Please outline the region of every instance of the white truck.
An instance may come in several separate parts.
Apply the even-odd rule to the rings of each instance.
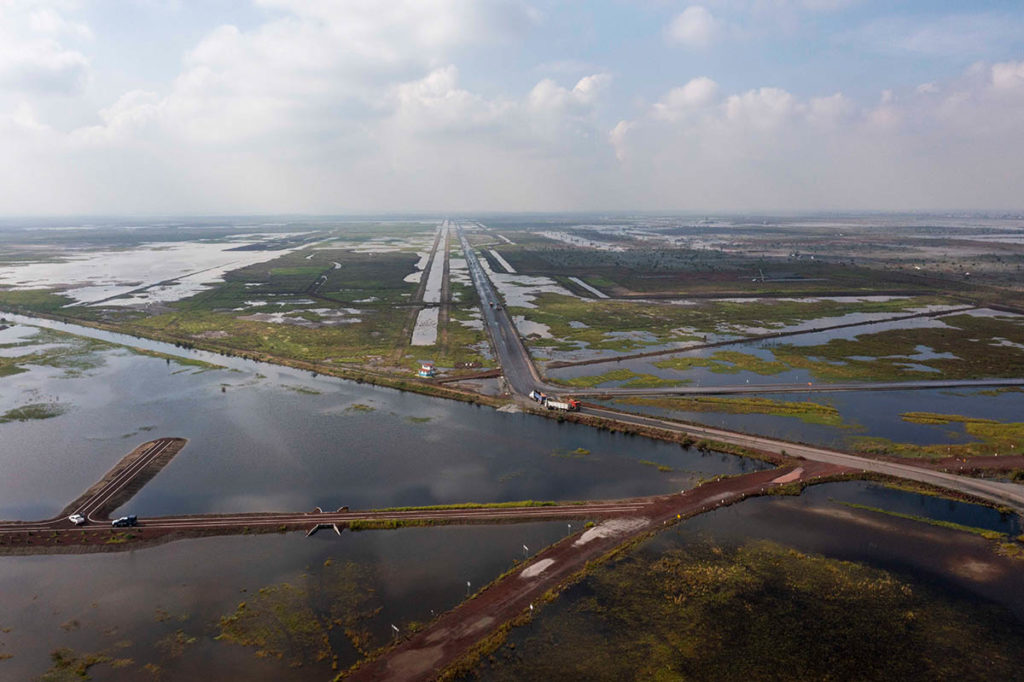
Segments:
[[[530,398],[550,410],[577,411],[580,409],[580,401],[569,398],[565,399],[560,399],[556,397],[545,394],[536,390],[534,390],[529,393]]]

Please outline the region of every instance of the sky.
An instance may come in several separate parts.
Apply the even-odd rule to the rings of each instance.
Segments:
[[[1024,4],[1016,0],[703,0],[702,4],[653,0],[0,0],[0,215],[346,213],[385,212],[579,211],[792,212],[886,210],[1024,210]]]

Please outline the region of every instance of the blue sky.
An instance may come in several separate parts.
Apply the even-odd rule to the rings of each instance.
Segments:
[[[1022,209],[1024,153],[1024,7],[1018,2],[874,2],[867,0],[541,1],[519,0],[5,0],[0,3],[0,198],[0,214],[348,212],[377,211],[614,210],[746,211]]]

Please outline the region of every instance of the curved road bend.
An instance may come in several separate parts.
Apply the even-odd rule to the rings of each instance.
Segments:
[[[177,438],[161,438],[148,443],[138,457],[129,464],[120,469],[94,493],[72,510],[70,514],[80,514],[92,523],[104,523],[108,520],[102,508],[123,490],[157,458],[165,453],[167,449],[182,440]],[[31,522],[0,522],[0,532],[8,532],[48,530],[68,526],[74,527],[65,515],[49,519]],[[81,529],[94,528],[84,525]]]
[[[103,508],[123,490],[157,458],[180,439],[168,438],[161,438],[153,441],[143,453],[127,466],[120,470],[91,497],[85,501],[71,513],[83,515],[89,522],[102,522],[107,520],[107,511]]]

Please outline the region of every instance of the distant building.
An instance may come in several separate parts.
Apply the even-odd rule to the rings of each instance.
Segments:
[[[433,361],[426,361],[422,362],[420,368],[418,372],[418,376],[428,378],[433,377],[437,374]]]

